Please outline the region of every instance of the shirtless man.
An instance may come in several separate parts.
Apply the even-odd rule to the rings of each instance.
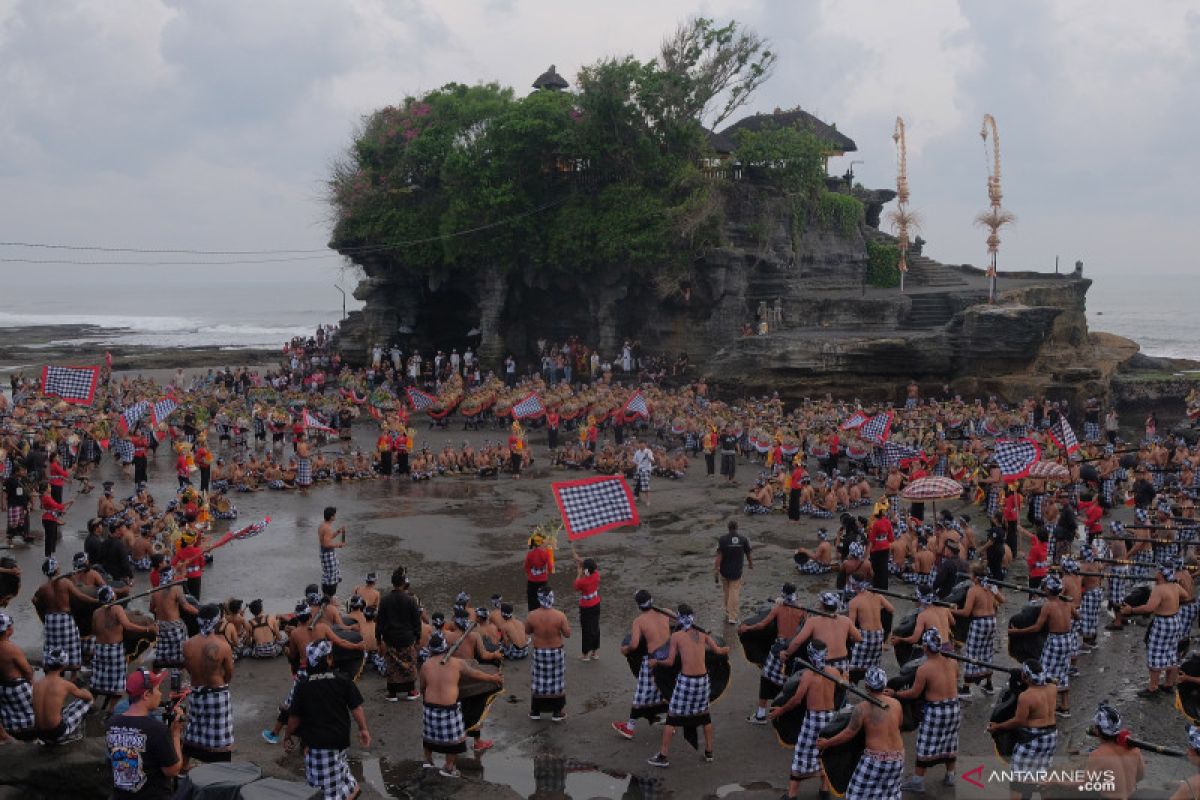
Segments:
[[[1086,769],[1093,774],[1101,774],[1107,771],[1112,773],[1116,785],[1113,791],[1102,792],[1099,796],[1107,800],[1126,800],[1134,795],[1138,783],[1145,775],[1145,761],[1140,750],[1127,742],[1124,737],[1119,736],[1124,727],[1119,712],[1102,700],[1094,717],[1094,731],[1102,743],[1087,755]]]
[[[851,682],[858,683],[870,667],[881,665],[884,630],[882,615],[885,610],[895,618],[895,608],[885,596],[870,591],[867,583],[855,581],[850,586],[857,592],[848,605],[848,615],[855,628],[859,630],[862,639],[852,647],[849,672]]]
[[[791,658],[809,641],[814,639],[826,643],[828,649],[826,658],[829,666],[844,672],[848,669],[849,654],[846,641],[857,643],[862,641],[862,634],[847,615],[836,614],[838,603],[837,594],[827,590],[820,595],[822,609],[831,616],[810,615],[801,629],[784,651],[781,657],[784,664],[790,664]]]
[[[43,666],[44,676],[33,683],[32,700],[35,718],[34,736],[45,745],[61,745],[83,739],[82,721],[92,706],[93,695],[62,676],[69,657],[62,649],[52,649],[44,655]],[[65,707],[63,701],[73,697]]]
[[[856,579],[862,581],[873,582],[874,573],[872,565],[865,555],[865,546],[863,542],[857,540],[850,543],[847,558],[841,563],[835,586],[840,590],[844,588],[850,579]]]
[[[1010,771],[1032,773],[1050,769],[1057,743],[1057,734],[1055,714],[1055,687],[1048,682],[1048,676],[1038,660],[1028,660],[1022,665],[1021,680],[1025,687],[1018,695],[1016,708],[1012,718],[1003,722],[989,722],[986,729],[990,732],[1005,730],[1020,730],[1021,734],[1015,747],[1009,763]],[[1030,796],[1036,787],[1015,782],[1010,785],[1010,799],[1015,800]]]
[[[649,591],[640,588],[633,598],[641,613],[632,621],[629,644],[621,644],[621,654],[628,656],[640,650],[644,652],[637,677],[629,719],[624,722],[613,722],[612,727],[621,736],[627,739],[633,739],[636,731],[636,721],[640,716],[652,724],[667,710],[668,704],[657,688],[649,662],[655,654],[664,654],[671,634],[669,617],[653,608],[653,599]]]
[[[1191,599],[1175,581],[1175,572],[1172,567],[1160,567],[1156,575],[1156,581],[1146,604],[1136,607],[1122,605],[1121,610],[1124,615],[1149,613],[1153,615],[1146,642],[1149,677],[1148,688],[1137,693],[1142,697],[1150,697],[1160,690],[1159,675],[1165,670],[1166,678],[1161,687],[1161,691],[1173,691],[1178,678],[1179,664],[1177,645],[1179,638],[1177,614],[1181,604]]]
[[[747,721],[756,724],[767,724],[767,708],[771,701],[777,696],[787,680],[786,663],[778,655],[796,635],[806,617],[804,609],[798,605],[796,585],[788,583],[783,585],[780,596],[764,619],[752,625],[739,624],[738,633],[760,630],[774,625],[776,637],[763,664],[759,684],[759,692],[757,708]]]
[[[772,721],[803,703],[807,707],[794,750],[788,788],[785,800],[796,800],[802,780],[822,775],[820,795],[826,798],[830,789],[828,779],[823,775],[819,761],[816,742],[822,729],[827,725],[835,713],[834,682],[822,677],[811,670],[804,670],[793,694],[782,706],[771,709],[769,717]],[[817,669],[840,678],[845,677],[834,669],[825,667],[826,648],[823,642],[814,640],[808,643],[806,652],[809,662]]]
[[[31,601],[44,621],[43,659],[52,650],[59,650],[66,654],[67,661],[62,672],[75,672],[82,668],[82,648],[80,634],[71,612],[71,598],[93,605],[98,604],[96,599],[84,593],[66,576],[60,575],[58,562],[53,556],[44,560],[42,569],[47,578],[46,582],[36,590]]]
[[[499,644],[502,637],[501,631],[492,619],[488,609],[482,606],[475,609],[476,633],[485,645],[490,643],[495,649],[494,651],[498,659],[503,656],[499,649]],[[488,648],[484,647],[489,652],[494,652]]]
[[[1103,565],[1095,561],[1095,551],[1091,545],[1085,544],[1080,547],[1081,602],[1079,608],[1079,630],[1083,647],[1096,648],[1100,613],[1104,601],[1103,576]]]
[[[377,578],[376,572],[368,572],[364,579],[364,583],[354,588],[353,594],[362,597],[365,602],[366,608],[378,610],[382,597],[380,591],[376,588]]]
[[[332,598],[336,593],[338,585],[341,581],[341,573],[339,561],[335,550],[345,546],[346,530],[344,526],[335,530],[333,524],[336,518],[337,509],[331,506],[325,508],[323,512],[323,521],[318,528],[321,570],[321,588],[325,595]],[[341,542],[337,541],[340,535]]]
[[[421,667],[420,674],[423,691],[423,767],[434,768],[433,752],[445,753],[445,766],[439,771],[444,777],[456,778],[460,775],[455,766],[458,755],[466,751],[466,734],[459,701],[459,686],[463,676],[500,685],[504,680],[499,673],[487,673],[472,668],[463,658],[445,658],[449,645],[439,631],[431,635],[427,646],[430,656]]]
[[[916,620],[913,633],[905,638],[893,634],[890,641],[894,644],[898,642],[915,644],[919,641],[926,630],[936,629],[944,642],[952,641],[953,625],[953,618],[949,609],[941,605],[937,605],[937,599],[935,593],[923,591],[919,586],[916,593],[919,610]]]
[[[151,614],[156,618],[158,631],[155,646],[155,656],[153,664],[156,669],[169,668],[174,676],[183,665],[183,645],[187,635],[186,625],[181,618],[181,613],[197,614],[197,609],[186,601],[181,587],[177,585],[152,594],[149,603]],[[168,567],[160,571],[160,586],[174,582],[174,571]]]
[[[523,660],[529,656],[529,638],[524,621],[516,617],[513,606],[509,603],[501,602],[499,609],[500,621],[496,623],[497,627],[501,634],[501,651],[507,660]]]
[[[933,566],[935,561],[935,552],[928,547],[928,541],[923,535],[917,538],[915,550],[912,557],[913,569],[913,580],[916,586],[927,590],[933,586],[934,580]]]
[[[695,629],[693,611],[689,605],[680,603],[675,621],[680,628],[670,635],[668,653],[664,659],[650,658],[649,665],[652,669],[659,664],[672,665],[679,659],[680,669],[670,701],[660,751],[646,762],[657,767],[669,767],[669,745],[677,727],[688,729],[702,728],[705,742],[704,758],[706,762],[713,762],[713,731],[709,709],[710,684],[706,663],[706,652],[710,651],[718,655],[727,655],[730,648],[717,645],[709,634]]]
[[[962,608],[950,609],[952,615],[957,618],[967,618],[971,620],[963,655],[974,660],[991,662],[995,656],[996,642],[996,613],[998,605],[1003,603],[1004,599],[998,587],[986,581],[987,567],[976,562],[971,569],[972,585],[969,589]],[[984,667],[965,663],[962,672],[962,683],[959,689],[959,696],[969,698],[971,694],[970,684],[982,682],[982,691],[989,695],[993,694],[992,671]]]
[[[530,612],[525,623],[525,631],[531,636],[534,658],[531,670],[531,696],[530,719],[541,720],[543,711],[551,711],[553,722],[562,722],[565,718],[565,658],[563,650],[563,640],[571,636],[571,627],[566,615],[554,608],[554,592],[544,585],[538,592],[540,607]]]
[[[1045,578],[1041,588],[1047,593],[1047,602],[1043,604],[1038,617],[1033,624],[1024,628],[1009,627],[1009,636],[1035,633],[1045,628],[1048,632],[1041,655],[1040,663],[1043,667],[1042,671],[1048,680],[1056,684],[1059,702],[1055,713],[1065,718],[1070,717],[1069,706],[1069,680],[1070,658],[1073,647],[1073,620],[1079,615],[1073,605],[1062,596],[1063,584],[1059,576],[1051,574]],[[1175,640],[1171,639],[1171,650],[1174,654]]]
[[[95,694],[103,697],[101,711],[107,711],[125,692],[126,668],[126,654],[124,646],[124,636],[126,631],[143,634],[155,634],[155,627],[136,625],[131,621],[122,605],[114,604],[115,594],[110,586],[103,586],[98,590],[97,599],[101,604],[92,614],[92,630],[95,637],[90,685]]]
[[[260,598],[250,601],[248,606],[251,616],[249,623],[249,631],[250,657],[262,659],[276,657],[281,653],[279,624],[277,616],[265,614],[263,610],[263,602]]]
[[[834,737],[817,739],[816,746],[820,751],[847,742],[865,728],[865,750],[855,769],[844,800],[874,800],[898,796],[905,759],[904,746],[900,731],[903,714],[900,701],[885,695],[887,676],[882,667],[873,667],[867,671],[864,682],[872,698],[886,706],[881,708],[868,701],[857,703],[845,729]]]
[[[35,721],[31,684],[34,674],[21,648],[13,643],[14,625],[12,618],[4,612],[0,612],[0,745],[11,741],[15,738],[24,740],[32,738]]]
[[[502,663],[503,655],[499,650],[489,651],[485,646],[478,630],[474,628],[468,629],[471,624],[469,612],[464,608],[456,606],[454,610],[453,619],[454,628],[443,631],[444,636],[448,645],[454,646],[459,639],[464,640],[455,652],[455,657],[491,662]]]
[[[898,466],[893,464],[889,469],[885,480],[884,489],[888,505],[887,516],[897,519],[901,511],[901,500],[899,494],[905,481],[903,473]]]
[[[794,558],[798,571],[807,575],[815,575],[827,573],[833,568],[834,552],[831,541],[832,535],[827,529],[819,528],[818,535],[820,542],[815,550],[811,551],[803,547],[796,548]]]
[[[914,776],[903,784],[902,790],[920,793],[925,791],[924,779],[927,768],[945,763],[944,786],[953,787],[955,782],[955,769],[961,723],[960,706],[957,694],[958,663],[942,655],[943,640],[935,627],[925,631],[921,640],[925,658],[917,669],[912,687],[900,691],[886,690],[897,699],[922,699],[924,709],[917,736],[917,750]]]
[[[196,618],[200,632],[186,641],[182,649],[184,664],[189,675],[192,689],[188,699],[187,722],[183,737],[183,755],[186,762],[190,757],[205,762],[227,762],[231,760],[234,746],[232,704],[229,683],[233,676],[233,652],[225,638],[215,633],[222,616],[220,606],[212,603],[201,607]]]

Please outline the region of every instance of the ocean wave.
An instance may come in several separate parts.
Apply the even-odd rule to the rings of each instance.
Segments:
[[[194,330],[204,324],[200,321],[184,317],[170,316],[131,316],[111,314],[37,314],[0,312],[0,327],[24,327],[70,325],[84,325],[107,329],[150,331],[175,331]]]

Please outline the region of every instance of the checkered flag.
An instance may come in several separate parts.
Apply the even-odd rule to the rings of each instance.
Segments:
[[[869,418],[861,411],[856,411],[853,415],[846,420],[840,425],[840,429],[846,431],[855,429],[861,427]]]
[[[536,392],[532,392],[514,405],[511,410],[513,418],[518,420],[530,417],[536,417],[545,413],[545,408],[540,398]]]
[[[1058,448],[1069,455],[1076,453],[1079,449],[1079,442],[1069,422],[1065,416],[1060,415],[1059,419],[1048,431],[1049,436]]]
[[[859,428],[859,434],[864,438],[879,444],[885,443],[890,436],[893,417],[893,411],[889,410],[883,413],[876,414],[865,421]]]
[[[892,442],[885,442],[880,449],[883,465],[888,467],[900,465],[904,462],[920,457],[924,457],[924,452],[917,450],[913,447]]]
[[[1005,479],[1019,479],[1025,477],[1033,466],[1040,459],[1041,451],[1039,446],[1034,440],[1027,438],[1020,439],[998,439],[995,444],[993,456]]]
[[[337,433],[334,429],[323,423],[319,418],[312,414],[305,408],[302,413],[302,423],[304,428],[308,429],[312,429],[328,433]]]
[[[631,490],[622,476],[602,476],[552,484],[552,490],[570,540],[575,540],[598,534],[613,528],[629,525],[636,526],[640,521]]]
[[[165,422],[172,413],[180,406],[174,397],[167,396],[160,399],[153,404],[152,413],[153,422],[156,426]]]
[[[419,412],[427,410],[436,404],[436,398],[433,396],[414,387],[407,387],[406,390],[409,402],[414,411]]]
[[[99,377],[100,367],[84,367],[72,366],[66,367],[44,366],[42,376],[42,394],[50,396],[56,396],[68,403],[82,405],[92,405]]]
[[[150,403],[146,400],[142,400],[127,408],[121,413],[118,423],[121,431],[124,435],[128,435],[130,431],[134,429],[139,421],[146,415],[150,408]]]
[[[649,407],[646,399],[640,389],[634,392],[624,406],[623,411],[626,417],[639,416],[645,419],[649,419]]]

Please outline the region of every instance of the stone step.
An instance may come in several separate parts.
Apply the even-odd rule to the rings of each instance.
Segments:
[[[919,294],[911,296],[911,309],[903,324],[904,328],[935,328],[945,326],[954,316],[954,309],[950,302],[948,295],[939,293]]]

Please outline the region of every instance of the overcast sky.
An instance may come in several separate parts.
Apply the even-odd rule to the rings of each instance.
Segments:
[[[735,0],[696,3],[550,0],[0,0],[0,239],[144,247],[223,249],[322,248],[329,237],[321,186],[330,162],[344,149],[361,114],[448,82],[500,81],[522,92],[551,62],[571,81],[579,67],[607,54],[652,57],[662,36],[690,14],[737,19],[770,38],[779,58],[776,74],[756,95],[750,112],[799,105],[849,134],[858,143],[856,174],[868,187],[894,186],[893,123],[898,114],[907,120],[912,206],[923,213],[929,254],[948,263],[984,262],[984,235],[971,221],[987,205],[985,152],[978,131],[985,111],[998,119],[1003,159],[1004,204],[1020,218],[1002,243],[1001,267],[1052,269],[1056,253],[1067,266],[1082,257],[1088,273],[1189,271],[1195,260],[1197,103],[1200,1],[1160,0],[1143,5],[1117,0],[1007,0],[1003,2]],[[331,260],[230,269],[321,277],[338,266]]]

